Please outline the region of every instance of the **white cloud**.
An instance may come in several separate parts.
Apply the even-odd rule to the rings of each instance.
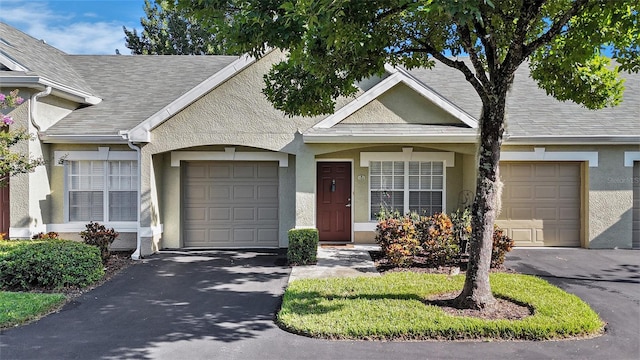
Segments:
[[[88,22],[87,18],[79,19],[77,15],[71,12],[63,13],[53,11],[47,2],[29,2],[6,0],[2,0],[2,11],[0,11],[0,20],[9,24],[38,39],[43,39],[50,45],[70,54],[115,54],[115,50],[119,49],[121,53],[125,54],[129,52],[125,45],[123,28],[123,24],[129,28],[135,27],[136,24],[124,24],[118,21],[104,21]]]

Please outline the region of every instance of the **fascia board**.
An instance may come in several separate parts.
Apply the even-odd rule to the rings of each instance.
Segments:
[[[12,71],[20,71],[25,72],[29,71],[29,69],[15,60],[15,59],[8,54],[2,51],[0,51],[0,63]]]
[[[119,135],[54,135],[40,134],[39,139],[45,143],[64,143],[87,144],[126,144],[128,141]]]
[[[399,135],[337,135],[333,134],[329,135],[309,134],[303,134],[303,141],[305,143],[366,143],[388,144],[407,143],[476,143],[478,136],[474,134],[466,135],[425,135],[421,136],[413,134]]]
[[[506,136],[504,142],[505,144],[516,145],[584,145],[588,144],[595,145],[640,145],[640,136],[636,135],[596,135],[574,136],[552,135],[546,136]]]
[[[349,103],[334,113],[312,127],[316,129],[325,129],[333,127],[380,96],[401,82],[409,87],[431,102],[462,122],[471,128],[477,128],[478,124],[477,120],[452,103],[441,96],[430,88],[418,81],[405,71],[389,66],[384,67],[391,75],[381,81],[366,92]]]
[[[62,98],[76,102],[92,105],[96,105],[102,101],[102,99],[93,95],[53,81],[43,77],[37,76],[23,75],[13,76],[0,76],[0,81],[3,87],[23,87],[34,88],[42,90],[49,85],[52,89],[52,93]]]
[[[150,142],[150,131],[198,99],[219,86],[256,61],[254,57],[244,55],[239,58],[199,84],[151,116],[129,131],[128,134],[130,141],[139,142]]]

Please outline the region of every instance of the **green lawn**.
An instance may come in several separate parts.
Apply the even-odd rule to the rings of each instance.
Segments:
[[[292,332],[314,337],[341,339],[520,339],[537,340],[592,336],[602,333],[604,324],[593,310],[576,296],[569,294],[541,279],[527,275],[499,273],[491,274],[491,284],[494,295],[530,305],[534,310],[533,315],[521,320],[488,320],[448,315],[436,306],[426,305],[422,300],[433,294],[462,290],[464,275],[449,277],[445,275],[423,274],[405,272],[387,274],[377,278],[343,278],[298,280],[291,283],[284,294],[282,307],[278,315],[279,326]]]
[[[0,328],[6,328],[24,323],[31,320],[36,319],[48,313],[65,302],[66,298],[63,294],[34,293],[20,292],[10,292],[0,291]]]

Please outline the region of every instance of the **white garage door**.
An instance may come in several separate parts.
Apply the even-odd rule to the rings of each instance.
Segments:
[[[210,162],[187,162],[183,171],[183,242],[185,247],[238,248],[255,247],[278,247],[278,162]]]
[[[525,246],[580,246],[580,200],[581,176],[580,163],[516,162],[510,163],[501,163],[501,177],[504,183],[501,214],[496,222],[499,226],[507,230],[508,234],[516,241],[516,245]]]
[[[634,162],[633,179],[633,227],[632,244],[633,248],[640,248],[640,161],[636,161],[638,162]]]

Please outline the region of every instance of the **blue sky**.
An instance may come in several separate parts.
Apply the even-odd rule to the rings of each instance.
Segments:
[[[140,18],[144,16],[144,0],[86,0],[82,1],[66,0],[32,1],[28,0],[0,0],[0,21],[7,23],[36,38],[45,40],[49,44],[70,54],[115,54],[115,49],[119,49],[122,54],[130,54],[125,45],[123,27],[141,29]]]

